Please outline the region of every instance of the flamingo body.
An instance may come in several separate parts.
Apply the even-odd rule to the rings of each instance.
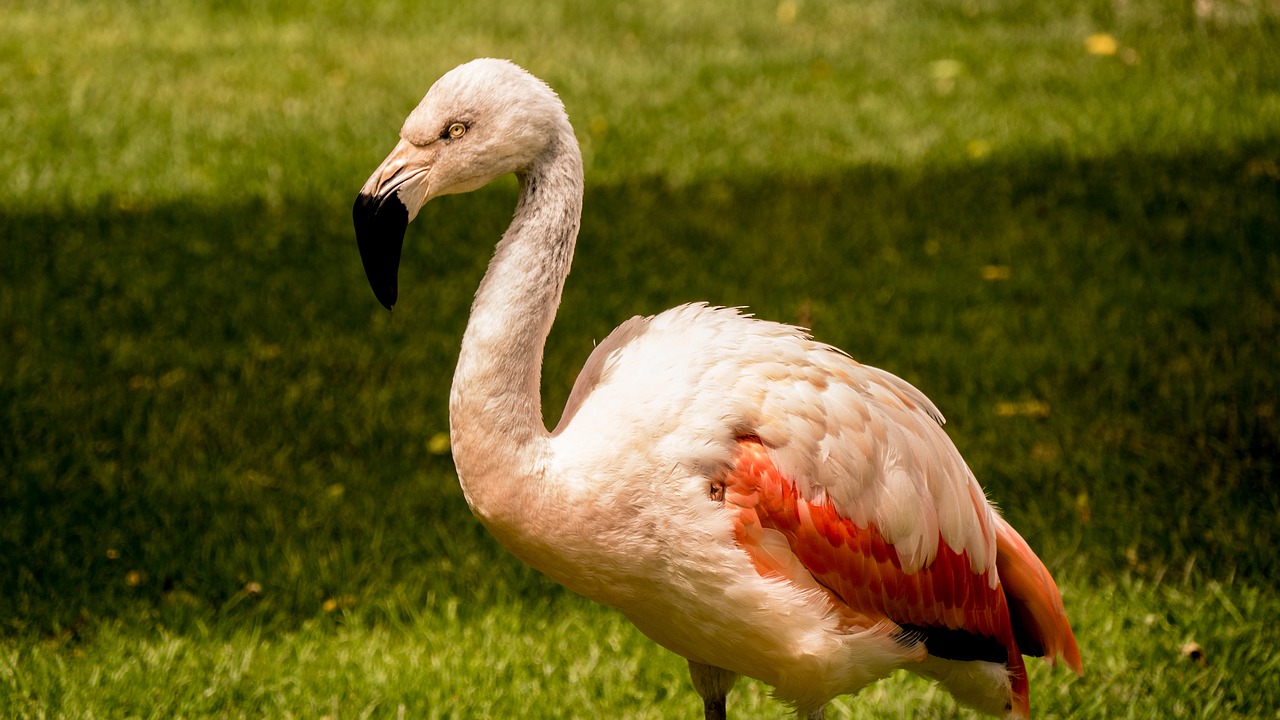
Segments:
[[[567,274],[581,214],[582,162],[562,105],[547,86],[508,62],[484,59],[461,66],[439,80],[406,122],[401,142],[366,185],[354,209],[361,254],[376,295],[389,307],[396,297],[396,267],[404,228],[427,199],[469,190],[510,171],[522,181],[516,216],[498,247],[473,304],[450,399],[452,450],[465,497],[479,520],[513,554],[580,594],[617,608],[653,640],[688,659],[709,718],[723,716],[724,697],[738,673],[761,679],[803,714],[820,713],[826,702],[902,668],[936,679],[963,702],[993,715],[1027,716],[1028,688],[1021,650],[1064,660],[1079,672],[1080,661],[1055,582],[1022,539],[994,510],[941,425],[942,416],[924,394],[894,375],[865,365],[789,326],[755,319],[732,309],[693,304],[626,321],[596,347],[574,385],[558,427],[546,432],[538,396],[542,351]]]

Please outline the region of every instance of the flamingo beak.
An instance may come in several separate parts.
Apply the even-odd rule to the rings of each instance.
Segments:
[[[398,298],[398,272],[405,233],[408,225],[426,199],[430,165],[419,148],[403,139],[369,179],[359,193],[352,210],[357,243],[365,273],[377,300],[390,311]]]
[[[361,192],[355,202],[353,213],[357,242],[364,269],[369,283],[378,301],[390,311],[398,297],[398,271],[405,232],[408,224],[408,213],[403,203],[393,194],[381,197]]]

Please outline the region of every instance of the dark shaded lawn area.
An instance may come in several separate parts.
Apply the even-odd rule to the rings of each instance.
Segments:
[[[747,177],[677,188],[655,181],[589,188],[579,253],[547,355],[543,384],[551,425],[591,344],[628,316],[695,300],[751,307],[759,316],[809,325],[818,337],[917,383],[948,414],[952,435],[992,497],[1056,570],[1085,583],[1123,570],[1150,577],[1227,578],[1277,588],[1280,493],[1276,480],[1280,299],[1280,160],[1273,142],[1232,151],[1077,160],[1052,157],[913,171],[868,168],[826,178]],[[321,612],[323,602],[364,603],[394,617],[451,596],[477,608],[493,597],[562,592],[500,551],[469,516],[443,449],[449,381],[472,291],[514,204],[510,186],[435,202],[409,230],[395,316],[381,312],[364,282],[349,224],[349,197],[219,206],[104,207],[92,212],[1,212],[0,233],[7,239],[0,292],[0,634],[48,633],[142,612],[177,619],[244,614],[287,627]]]

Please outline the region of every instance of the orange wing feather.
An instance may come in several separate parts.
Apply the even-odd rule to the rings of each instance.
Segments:
[[[1082,661],[1077,644],[1067,619],[1060,592],[1052,576],[1017,531],[1001,518],[997,517],[996,531],[997,549],[997,570],[1007,595],[1013,617],[1014,632],[1025,653],[1044,657],[1054,664],[1059,657],[1078,675],[1083,675]]]
[[[1006,661],[1011,680],[1014,712],[1024,717],[1029,713],[1028,682],[1005,589],[997,580],[993,587],[987,574],[974,574],[965,553],[952,551],[940,538],[935,560],[911,575],[903,571],[896,551],[875,526],[859,527],[828,504],[814,504],[799,496],[796,485],[778,471],[758,437],[741,438],[736,465],[725,480],[725,502],[735,510],[736,538],[762,574],[787,577],[786,570],[761,545],[765,529],[784,534],[794,555],[831,595],[841,614],[871,623],[887,619],[909,630],[946,629],[973,636],[974,644],[1002,650],[1003,657],[990,657],[994,661]],[[1014,563],[998,562],[998,573],[1012,572],[1018,576],[1017,589],[1030,589],[1033,601],[1016,606],[1030,618],[1027,635],[1049,651],[1064,649],[1062,629],[1071,638],[1064,616],[1042,611],[1049,586],[1057,599],[1056,586],[1043,584],[1048,574],[1020,537],[1001,521],[998,543],[1026,551],[1015,555]],[[1074,668],[1080,664],[1073,637],[1065,660]]]

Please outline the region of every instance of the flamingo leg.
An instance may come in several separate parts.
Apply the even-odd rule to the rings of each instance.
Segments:
[[[714,666],[706,665],[690,660],[688,662],[691,679],[695,689],[701,697],[703,702],[705,720],[726,720],[726,705],[727,695],[738,678],[736,673]]]

